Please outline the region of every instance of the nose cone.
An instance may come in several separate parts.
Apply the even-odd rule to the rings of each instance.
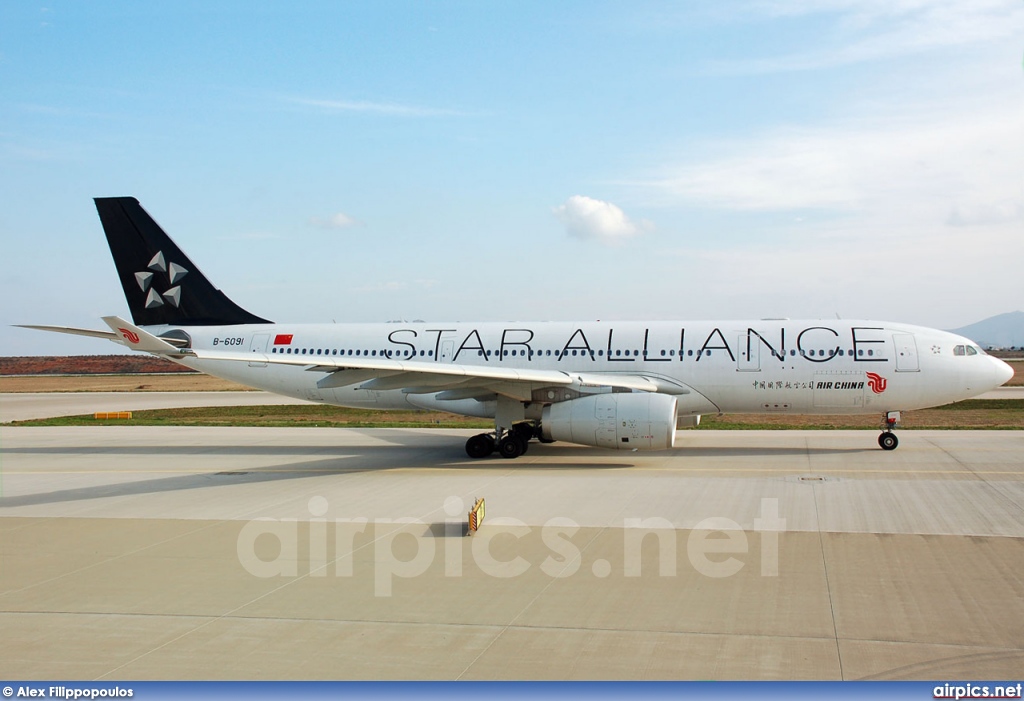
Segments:
[[[996,366],[995,371],[997,386],[1001,386],[1010,380],[1014,376],[1015,372],[1014,368],[1006,362],[996,358],[991,358]]]

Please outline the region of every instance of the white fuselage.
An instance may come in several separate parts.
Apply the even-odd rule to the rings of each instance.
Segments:
[[[759,320],[755,321],[572,322],[502,323],[274,324],[222,326],[146,327],[156,336],[176,328],[188,333],[193,348],[250,353],[250,363],[185,358],[178,362],[209,374],[288,396],[342,406],[387,409],[434,409],[475,416],[494,416],[494,403],[472,399],[440,399],[436,393],[419,393],[405,389],[385,390],[317,386],[329,370],[316,368],[318,358],[389,359],[522,369],[637,375],[687,388],[677,394],[679,416],[725,413],[872,414],[929,407],[969,398],[1004,383],[1011,373],[1005,363],[977,351],[970,340],[942,331],[888,322]],[[310,360],[306,368],[272,363],[279,355]],[[972,354],[954,354],[955,347],[972,346]]]

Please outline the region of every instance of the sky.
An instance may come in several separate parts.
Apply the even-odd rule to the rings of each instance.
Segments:
[[[742,0],[720,2],[190,2],[0,2],[0,356],[115,353],[112,343],[14,328],[20,322],[102,328],[101,315],[129,315],[91,198],[134,195],[212,281],[246,310],[275,321],[310,322],[650,319],[862,318],[953,328],[1024,307],[1024,6],[1020,0]]]

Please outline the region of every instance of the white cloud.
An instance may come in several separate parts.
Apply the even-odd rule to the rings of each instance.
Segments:
[[[415,291],[424,291],[433,289],[438,283],[435,279],[415,279],[411,284],[406,281],[394,281],[376,282],[354,288],[353,291],[360,292],[398,292],[408,290]]]
[[[223,241],[264,241],[280,239],[280,234],[263,231],[249,231],[234,234],[217,236],[217,239]]]
[[[386,281],[388,282],[375,283],[352,288],[352,292],[365,293],[381,293],[398,292],[407,288],[407,284],[399,281]]]
[[[949,226],[960,227],[982,226],[1012,222],[1024,219],[1024,202],[1000,202],[980,204],[973,206],[954,206],[946,222]]]
[[[339,212],[326,218],[312,217],[309,220],[309,225],[324,229],[344,229],[354,227],[361,223],[343,212]]]
[[[336,100],[289,97],[284,99],[288,102],[309,107],[317,108],[325,112],[350,113],[364,113],[403,117],[473,116],[469,113],[455,110],[397,103],[354,100]]]
[[[765,73],[813,70],[920,53],[943,48],[987,44],[1024,33],[1024,7],[1017,0],[834,0],[767,0],[753,2],[745,6],[744,20],[761,14],[771,18],[834,15],[838,21],[822,38],[826,47],[777,57],[731,61],[717,61],[710,64],[715,72],[736,73]]]
[[[563,204],[553,208],[553,214],[565,225],[568,235],[585,240],[596,240],[606,244],[614,244],[637,235],[643,230],[652,228],[650,222],[642,221],[638,224],[631,221],[619,207],[611,203],[580,195],[574,195]]]
[[[948,329],[998,312],[1021,307],[1019,262],[1024,254],[1024,236],[1019,236],[1020,224],[979,226],[967,232],[938,224],[902,239],[889,230],[850,226],[827,232],[829,236],[787,237],[734,247],[706,249],[689,247],[667,252],[667,257],[679,261],[671,266],[685,280],[688,288],[701,290],[701,299],[715,300],[715,313],[727,317],[789,316],[795,318],[826,318],[838,313],[844,318],[891,319]],[[671,299],[671,286],[665,292]]]
[[[1016,100],[1000,105],[990,103],[955,112],[940,108],[921,116],[786,129],[744,140],[720,144],[704,159],[665,168],[665,174],[647,183],[671,203],[750,211],[817,209],[850,213],[860,211],[888,217],[892,221],[915,219],[961,224],[978,219],[993,220],[1018,216],[1024,201],[1019,186],[1024,177],[1024,103]]]

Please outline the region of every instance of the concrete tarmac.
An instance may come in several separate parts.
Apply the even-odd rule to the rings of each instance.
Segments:
[[[462,452],[466,431],[206,428],[0,428],[0,677],[43,679],[1015,679],[1024,667],[1024,431],[906,431],[896,452],[883,452],[866,431],[680,431],[676,450],[654,453],[612,452],[561,444],[533,445],[522,459],[470,461]],[[464,536],[465,511],[480,496],[486,497],[486,517],[479,533]]]

